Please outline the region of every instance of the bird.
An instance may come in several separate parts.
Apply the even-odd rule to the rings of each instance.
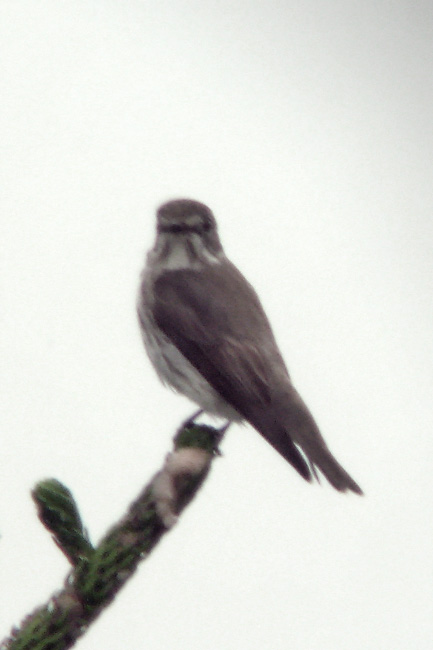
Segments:
[[[197,404],[202,412],[225,419],[229,423],[247,421],[307,482],[318,478],[318,469],[337,491],[363,494],[362,490],[331,453],[310,411],[294,386],[257,293],[237,268],[226,256],[219,237],[216,220],[208,205],[192,199],[178,198],[164,203],[157,210],[155,243],[147,255],[145,266],[140,278],[137,305],[138,318],[144,345],[151,362],[162,382]]]

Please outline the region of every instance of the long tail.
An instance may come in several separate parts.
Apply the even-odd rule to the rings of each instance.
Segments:
[[[328,448],[307,450],[305,445],[303,449],[313,466],[318,468],[325,476],[331,485],[340,492],[351,491],[362,496],[363,492],[361,488],[335,458]]]
[[[363,493],[359,486],[334,457],[327,446],[309,410],[295,389],[292,389],[289,399],[284,399],[284,404],[273,417],[269,417],[269,411],[265,422],[261,416],[251,422],[268,441],[299,473],[304,478],[310,481],[313,473],[317,478],[316,468],[321,471],[332,486],[337,490],[342,492],[349,491],[362,495]],[[312,472],[304,457],[299,451],[298,446],[311,464]]]
[[[302,450],[312,465],[322,472],[333,487],[339,491],[350,491],[362,495],[363,493],[360,487],[335,458],[327,446],[311,413],[295,389],[294,388],[289,400],[285,403],[284,414],[284,422],[286,433]]]

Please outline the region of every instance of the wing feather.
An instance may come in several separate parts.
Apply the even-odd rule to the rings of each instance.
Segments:
[[[274,399],[282,392],[277,388],[283,371],[288,385],[290,381],[265,313],[253,288],[230,262],[224,262],[224,274],[220,269],[210,266],[200,271],[186,270],[166,271],[155,281],[153,315],[157,325],[218,393],[246,419],[292,464],[303,477],[309,480],[311,475],[308,465],[281,424],[272,417]]]

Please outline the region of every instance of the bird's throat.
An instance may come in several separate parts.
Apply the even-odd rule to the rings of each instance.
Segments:
[[[202,239],[197,233],[190,233],[187,235],[160,234],[155,248],[158,258],[159,264],[166,270],[195,269],[201,268],[205,264],[213,264],[221,262],[220,257],[209,251]]]

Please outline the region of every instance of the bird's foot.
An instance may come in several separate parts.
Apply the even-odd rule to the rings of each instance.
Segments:
[[[214,447],[214,453],[220,456],[223,454],[219,449],[219,445],[224,437],[225,433],[231,424],[231,421],[227,421],[223,426],[219,428],[209,427],[209,425],[202,425],[212,430],[213,436],[215,442]],[[204,411],[200,409],[195,412],[188,418],[182,423],[178,430],[180,432],[186,429],[190,429],[194,426],[198,426],[194,419],[198,418]]]

